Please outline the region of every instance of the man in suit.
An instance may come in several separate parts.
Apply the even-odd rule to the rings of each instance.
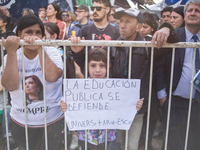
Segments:
[[[174,69],[172,90],[171,107],[170,120],[169,127],[168,142],[167,149],[172,150],[182,150],[184,149],[186,133],[187,121],[189,104],[191,83],[192,78],[193,58],[193,48],[180,48],[175,50],[175,56]],[[179,36],[181,42],[200,42],[200,0],[189,0],[186,4],[184,9],[185,15],[184,19],[185,21],[185,27],[177,29]],[[162,110],[163,120],[164,135],[165,137],[167,115],[169,98],[170,75],[171,73],[171,59],[173,55],[169,54],[161,61],[157,67],[155,77],[158,98],[159,98]],[[198,94],[195,88],[193,88],[190,124],[187,150],[199,149],[200,125],[200,104],[199,102],[200,98],[197,97]],[[200,69],[199,59],[195,64],[195,68],[194,73],[196,73],[196,69]],[[196,50],[199,51],[199,49]]]

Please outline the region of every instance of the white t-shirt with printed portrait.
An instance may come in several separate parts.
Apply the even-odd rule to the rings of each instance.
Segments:
[[[21,48],[19,49],[18,49],[16,53],[17,57],[17,63],[19,75],[19,87],[17,90],[10,92],[11,98],[11,102],[12,106],[11,111],[11,117],[18,122],[22,124],[25,124],[25,120],[24,105],[26,105],[27,117],[27,124],[30,126],[40,125],[44,125],[44,100],[31,100],[31,102],[32,103],[26,103],[30,101],[28,100],[27,99],[25,104],[24,101],[23,82],[22,61],[22,52]],[[63,114],[60,108],[60,102],[59,102],[62,96],[62,76],[55,82],[49,82],[45,81],[46,103],[46,108],[47,112],[46,117],[47,123],[49,123],[59,118]],[[43,85],[44,85],[43,81],[43,77],[42,70],[38,54],[34,59],[30,60],[24,55],[23,54],[24,58],[25,77],[33,75],[38,77]],[[53,47],[44,47],[44,49],[48,55],[51,60],[55,63],[57,67],[63,70],[63,63],[59,52]],[[6,64],[6,62],[7,54],[4,58],[4,64]]]

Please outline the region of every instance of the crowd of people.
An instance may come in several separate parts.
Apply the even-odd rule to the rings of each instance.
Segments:
[[[4,48],[4,69],[1,74],[1,81],[0,90],[3,91],[2,85],[6,90],[6,97],[8,101],[7,111],[9,124],[9,135],[6,135],[4,112],[2,123],[3,137],[9,136],[9,142],[12,150],[19,145],[22,149],[26,149],[25,123],[28,127],[28,133],[29,149],[33,150],[37,149],[41,150],[45,149],[44,109],[46,112],[48,149],[62,149],[64,140],[64,112],[67,111],[67,104],[62,98],[62,84],[64,71],[66,71],[66,78],[85,78],[85,70],[88,71],[88,77],[93,78],[106,78],[107,68],[107,63],[110,63],[109,78],[128,78],[129,70],[129,65],[131,65],[130,79],[141,79],[140,96],[136,108],[138,112],[133,121],[129,130],[127,144],[129,150],[139,150],[144,144],[143,137],[145,137],[146,132],[148,105],[151,105],[148,144],[148,149],[153,150],[152,140],[157,121],[161,119],[163,140],[162,149],[166,146],[170,150],[184,149],[185,143],[191,84],[193,63],[193,54],[195,57],[195,67],[194,74],[196,74],[200,68],[199,50],[197,47],[195,55],[192,48],[175,48],[174,70],[172,88],[172,95],[169,96],[172,53],[172,48],[162,48],[166,43],[187,42],[200,42],[200,4],[199,0],[189,0],[184,6],[172,7],[167,6],[161,11],[160,18],[158,14],[148,11],[142,13],[138,10],[134,8],[124,8],[116,5],[112,6],[109,0],[92,0],[92,4],[90,9],[83,4],[74,7],[75,13],[71,11],[62,11],[57,4],[51,3],[46,6],[39,6],[37,16],[31,8],[24,8],[22,11],[22,17],[18,20],[12,17],[5,5],[0,7],[0,34]],[[153,80],[151,98],[151,104],[148,102],[149,96],[149,83],[151,59],[151,48],[145,47],[132,47],[132,60],[129,62],[129,47],[112,47],[110,51],[110,62],[107,62],[107,47],[102,46],[96,47],[88,47],[88,68],[85,68],[85,46],[67,46],[65,55],[64,46],[44,46],[45,68],[43,68],[42,46],[32,45],[35,40],[68,40],[75,44],[80,43],[81,40],[103,40],[134,41],[151,41],[155,47],[154,51],[153,66]],[[196,149],[200,146],[198,140],[200,136],[200,107],[199,102],[200,98],[199,91],[193,88],[191,107],[191,114],[187,149],[190,150]],[[108,132],[108,150],[121,150],[125,149],[125,144],[126,134],[124,130],[109,129]],[[105,130],[97,130],[88,130],[88,141],[87,150],[101,150],[105,149]],[[85,131],[79,130],[70,132],[72,140],[69,145],[70,150],[80,149],[85,149]],[[165,145],[165,139],[166,135],[169,97],[171,97],[171,112],[170,116],[168,140],[167,145]],[[23,51],[18,44],[21,38],[30,45],[23,46]],[[22,57],[24,55],[24,78],[23,76]],[[45,86],[45,92],[46,108],[44,108],[44,84]],[[25,122],[25,106],[27,110],[27,119]],[[24,101],[23,91],[25,91],[26,98]],[[1,98],[3,101],[3,93],[1,92]],[[93,13],[89,13],[91,8]],[[63,64],[65,58],[66,65]],[[43,74],[45,78],[43,81]]]

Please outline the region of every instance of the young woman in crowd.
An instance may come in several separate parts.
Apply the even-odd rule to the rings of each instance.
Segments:
[[[171,15],[171,24],[175,29],[180,28],[185,26],[184,15],[184,6],[179,6],[175,8],[173,8]]]
[[[44,22],[52,22],[57,24],[60,30],[59,38],[62,39],[64,39],[65,35],[65,26],[66,26],[64,22],[62,21],[61,20],[61,10],[59,6],[55,3],[50,3],[47,7],[46,15],[48,19],[48,20]]]
[[[141,29],[140,32],[142,34],[143,38],[144,38],[148,41],[152,41],[150,39],[152,38],[153,34],[157,31],[158,27],[156,20],[153,15],[154,14],[148,13],[150,12],[145,12],[144,14],[143,12],[144,21]]]
[[[88,69],[89,77],[92,78],[106,78],[107,68],[107,53],[104,49],[98,48],[94,48],[89,51],[88,60]],[[104,150],[105,148],[105,130],[101,130],[95,129],[97,130],[88,130],[88,139],[93,139],[89,141],[88,142],[88,150]],[[83,150],[84,150],[85,146],[85,131],[81,130],[78,131],[79,141],[79,148]],[[112,142],[116,140],[116,134],[117,134],[115,129],[109,129],[108,132],[108,146]],[[60,106],[62,111],[65,112],[67,109],[67,103],[62,100],[59,101],[61,101]],[[136,108],[138,112],[141,108],[143,104],[143,100],[145,99],[140,99],[142,100],[139,100],[136,107]],[[112,146],[111,145],[110,150],[113,150]],[[120,145],[117,149],[121,149]]]

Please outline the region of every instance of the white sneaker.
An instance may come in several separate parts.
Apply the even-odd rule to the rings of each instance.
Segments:
[[[78,146],[78,136],[76,135],[72,135],[72,140],[69,148],[71,149],[69,150],[73,150],[77,148]]]

